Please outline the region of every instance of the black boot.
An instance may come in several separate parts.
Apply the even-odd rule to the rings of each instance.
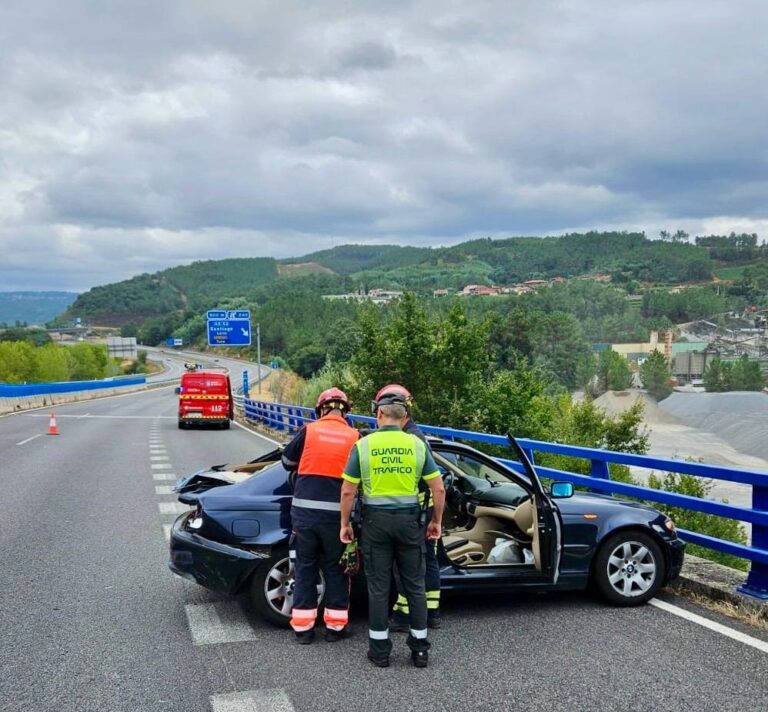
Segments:
[[[348,626],[344,626],[341,630],[335,630],[328,628],[326,629],[325,638],[325,642],[336,642],[348,638],[352,636],[352,632]]]
[[[302,645],[306,645],[310,644],[314,641],[315,635],[314,629],[309,631],[295,632],[296,642]]]
[[[389,667],[390,661],[388,656],[383,656],[379,654],[373,652],[369,650],[367,653],[368,658],[375,666],[383,668]]]
[[[414,651],[411,653],[411,657],[413,665],[418,668],[426,668],[428,665],[428,651]]]
[[[441,627],[442,618],[439,610],[428,610],[428,628],[432,629],[436,629]]]

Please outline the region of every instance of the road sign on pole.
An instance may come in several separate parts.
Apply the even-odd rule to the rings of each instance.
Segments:
[[[208,346],[251,346],[250,310],[212,310],[207,312]]]

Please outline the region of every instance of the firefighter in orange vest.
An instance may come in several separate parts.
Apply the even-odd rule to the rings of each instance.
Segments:
[[[291,625],[300,644],[310,644],[314,639],[314,628],[317,616],[319,571],[323,572],[325,582],[324,621],[326,628],[325,641],[334,642],[348,636],[349,581],[338,563],[346,546],[339,541],[341,476],[350,453],[359,438],[358,432],[346,423],[345,416],[350,410],[349,398],[339,388],[331,388],[320,394],[315,409],[318,420],[307,423],[284,449],[282,460],[285,469],[296,472],[291,513],[295,553],[295,584]]]

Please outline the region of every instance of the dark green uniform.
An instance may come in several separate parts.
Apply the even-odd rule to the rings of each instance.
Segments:
[[[369,656],[380,661],[387,660],[392,647],[388,628],[389,596],[393,565],[396,561],[405,596],[408,601],[410,628],[407,645],[415,652],[428,650],[430,646],[427,637],[427,610],[424,581],[426,544],[424,527],[419,522],[418,481],[439,477],[440,473],[426,445],[417,437],[404,432],[398,426],[384,426],[359,441],[353,449],[343,475],[344,479],[355,484],[362,484],[364,505],[361,544],[369,596]]]

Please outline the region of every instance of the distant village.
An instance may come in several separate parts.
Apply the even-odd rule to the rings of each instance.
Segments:
[[[496,296],[513,294],[518,295],[529,293],[541,287],[556,283],[562,283],[566,280],[561,277],[556,277],[550,280],[538,279],[529,280],[510,286],[494,286],[471,284],[458,291],[442,288],[433,290],[432,295],[437,298],[452,295],[467,297],[474,296]],[[366,291],[362,288],[358,291],[353,293],[330,295],[323,295],[323,299],[350,299],[360,301],[370,301],[374,303],[385,304],[402,296],[404,292],[374,288]]]

